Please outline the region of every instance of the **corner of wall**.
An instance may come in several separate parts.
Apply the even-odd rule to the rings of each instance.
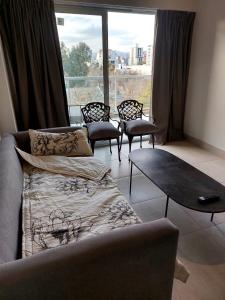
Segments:
[[[6,67],[3,50],[1,38],[0,39],[0,134],[4,132],[16,132],[17,130],[16,120],[15,118],[11,95],[9,85]]]

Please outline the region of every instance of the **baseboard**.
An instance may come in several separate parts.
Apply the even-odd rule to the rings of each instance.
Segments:
[[[195,145],[207,150],[212,153],[222,158],[225,158],[225,151],[218,148],[214,146],[204,142],[200,140],[189,135],[185,134],[185,139],[186,139]]]

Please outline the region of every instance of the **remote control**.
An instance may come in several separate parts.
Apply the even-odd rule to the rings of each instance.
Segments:
[[[198,199],[199,203],[205,204],[214,202],[219,200],[220,198],[219,196],[213,195],[211,196],[199,196]]]

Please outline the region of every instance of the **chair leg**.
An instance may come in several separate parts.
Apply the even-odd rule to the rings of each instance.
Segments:
[[[91,148],[94,155],[95,140],[90,140],[91,146]]]
[[[110,149],[110,153],[112,154],[111,142],[111,138],[109,141]]]
[[[118,156],[119,162],[121,162],[120,151],[121,150],[120,143],[120,139],[118,136],[117,140],[118,152]]]
[[[142,134],[140,137],[140,148],[142,148]]]
[[[121,151],[123,139],[123,133],[121,134],[120,147],[120,151]]]
[[[154,150],[155,143],[155,139],[154,134],[150,135],[152,136],[152,146]]]
[[[133,138],[133,136],[128,136],[129,146],[129,154],[131,151],[131,146]]]

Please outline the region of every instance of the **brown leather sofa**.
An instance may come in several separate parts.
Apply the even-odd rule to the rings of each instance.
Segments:
[[[28,132],[5,135],[0,144],[0,299],[4,300],[37,299],[72,299],[81,300],[85,299],[108,300],[129,300],[135,299],[146,300],[167,300],[171,299],[178,234],[178,229],[165,219],[143,224],[132,226],[93,238],[51,250],[47,250],[25,259],[21,259],[21,240],[22,236],[21,223],[21,199],[23,179],[23,175],[20,161],[15,150],[16,143],[21,149],[30,152]],[[60,132],[75,130],[74,128],[59,128],[45,131]]]

